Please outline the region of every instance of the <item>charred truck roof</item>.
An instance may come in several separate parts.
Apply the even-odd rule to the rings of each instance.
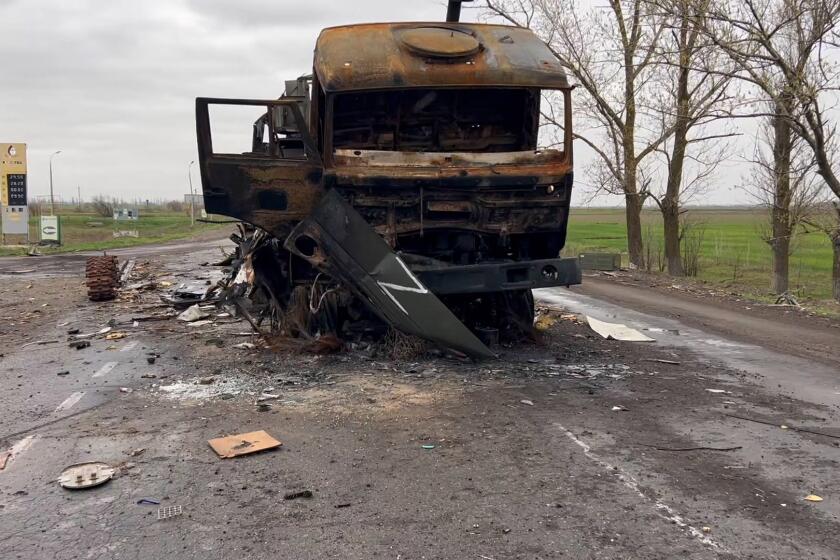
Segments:
[[[354,301],[394,327],[480,358],[494,355],[488,346],[499,339],[527,333],[533,321],[532,288],[580,283],[578,261],[558,257],[565,241],[573,176],[571,90],[564,70],[548,48],[527,28],[448,21],[351,25],[324,29],[317,40],[312,74],[287,83],[285,95],[277,100],[197,99],[197,131],[203,190],[207,212],[231,216],[268,233],[274,239],[272,280],[259,286],[277,329],[348,336]],[[254,122],[251,150],[243,153],[216,153],[213,148],[209,109],[211,105],[261,105],[266,112]],[[556,120],[564,124],[562,131],[546,138],[541,137],[541,102],[550,95]],[[296,301],[311,301],[315,294],[330,294],[328,318],[310,304],[303,326]],[[449,4],[448,19],[456,21],[461,2]],[[252,227],[241,252],[255,250]],[[299,317],[292,330],[280,317]]]
[[[324,29],[318,38],[315,51],[314,69],[322,88],[327,92],[435,87],[489,87],[567,89],[569,85],[563,68],[545,44],[528,29],[499,25],[457,23],[424,22],[420,23],[385,23],[342,26]]]

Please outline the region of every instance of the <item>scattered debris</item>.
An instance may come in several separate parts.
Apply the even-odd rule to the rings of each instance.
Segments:
[[[57,375],[60,376],[65,376],[70,374],[70,371],[68,370],[63,371],[57,372]]]
[[[607,340],[612,340],[634,342],[653,342],[655,339],[648,337],[637,330],[629,327],[623,324],[607,323],[588,316],[586,318],[590,328]]]
[[[156,356],[148,356],[146,359],[148,364],[152,365],[153,364],[154,364],[156,360]]]
[[[76,341],[81,340],[91,339],[99,335],[105,334],[111,331],[112,327],[108,326],[103,328],[98,331],[90,333],[83,334],[71,335],[68,340],[72,340]]]
[[[133,390],[130,388],[124,387],[122,387],[118,390],[122,393],[131,393]]]
[[[12,451],[4,451],[6,452],[0,453],[0,471],[4,470],[6,466],[8,461],[12,455]]]
[[[233,346],[233,348],[238,349],[252,349],[256,348],[256,345],[252,343],[246,342],[242,342],[244,343],[239,343]]]
[[[780,425],[774,422],[761,420],[734,414],[724,414],[724,416],[752,422],[775,427],[779,427],[783,429],[790,429],[794,431],[827,437],[827,438],[840,439],[840,435],[836,435],[808,429],[804,428],[790,426],[783,424]]]
[[[142,498],[137,501],[137,505],[142,505],[146,504],[153,505],[160,505],[160,501],[150,498]]]
[[[337,509],[342,508],[346,508],[351,506],[353,504],[349,503],[342,503],[340,504],[336,504],[334,507]]]
[[[165,506],[158,509],[157,519],[162,520],[178,516],[182,514],[182,505],[176,505],[174,506]]]
[[[611,408],[612,411],[629,411],[629,409],[623,406],[617,405],[616,405]]]
[[[718,394],[733,394],[731,393],[733,392],[722,389],[707,388],[706,391],[711,393]]]
[[[214,377],[203,377],[205,378],[201,378],[198,380],[198,384],[205,385],[210,385],[216,382]]]
[[[200,320],[196,321],[187,323],[189,327],[197,327],[204,326],[214,323],[210,320]]]
[[[35,341],[23,344],[20,348],[24,348],[33,345],[44,345],[48,344],[57,343],[60,341],[56,340],[38,340],[40,341]]]
[[[106,340],[119,340],[127,337],[127,334],[122,332],[114,332],[107,334],[105,337]]]
[[[210,315],[207,311],[203,311],[198,304],[195,304],[190,307],[180,314],[177,318],[181,321],[192,323],[206,318]]]
[[[700,446],[678,448],[680,447],[664,447],[655,445],[639,444],[646,447],[650,447],[660,451],[679,452],[702,451],[700,450],[727,452],[739,450],[743,448],[742,446],[722,447]]]
[[[276,448],[281,446],[283,443],[275,439],[266,432],[262,430],[238,435],[227,436],[209,440],[208,443],[215,452],[222,458],[227,458],[254,453],[260,451]]]
[[[132,457],[136,457],[142,454],[146,451],[146,448],[137,448],[127,453],[128,455]]]
[[[646,361],[660,363],[672,365],[681,365],[681,362],[672,360],[653,358],[649,358],[644,360]]]
[[[812,502],[822,502],[823,498],[819,496],[814,494],[810,494],[804,498],[804,500]]]
[[[308,343],[304,349],[309,352],[316,354],[329,354],[338,352],[342,350],[344,346],[344,342],[339,338],[333,334],[326,334]]]
[[[522,399],[524,400],[520,400],[520,403],[531,406],[535,406],[534,405],[533,401],[526,399]]]
[[[79,350],[85,348],[90,347],[90,341],[86,340],[77,340],[75,341],[71,341],[68,345],[68,346],[77,350]]]
[[[284,496],[284,500],[294,500],[300,498],[312,498],[314,494],[311,490],[305,490],[301,491],[287,493]]]
[[[775,302],[775,305],[780,306],[792,306],[797,308],[802,309],[801,305],[791,293],[787,291],[780,295],[779,295]]]
[[[427,444],[425,445],[421,445],[422,449],[431,450],[436,448],[436,446],[432,444]]]
[[[539,316],[535,321],[534,326],[537,331],[544,332],[550,329],[556,322],[556,318],[549,313],[546,313]]]
[[[156,388],[163,395],[172,400],[185,401],[201,401],[218,398],[226,399],[233,398],[244,393],[257,394],[253,386],[254,380],[249,377],[242,377],[235,374],[227,374],[224,379],[225,383],[215,383],[207,385],[200,384],[193,380],[184,380],[176,381],[166,385],[161,385]]]
[[[187,284],[181,283],[174,289],[172,293],[160,295],[162,301],[178,309],[183,309],[193,305],[205,303],[212,303],[218,300],[213,292],[217,286],[194,282]],[[172,282],[162,282],[159,284],[163,287],[171,286]]]
[[[74,490],[90,488],[101,485],[109,481],[113,477],[117,469],[103,462],[86,462],[69,466],[63,470],[58,480],[59,484],[64,488]]]
[[[125,284],[134,268],[136,264],[135,259],[130,259],[124,262],[121,268],[120,277],[120,285]]]

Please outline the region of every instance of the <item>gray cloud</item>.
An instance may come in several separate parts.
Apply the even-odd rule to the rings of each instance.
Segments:
[[[99,194],[143,198],[178,197],[186,190],[187,162],[195,158],[194,97],[201,96],[271,98],[282,93],[283,81],[311,71],[312,52],[319,30],[327,26],[366,21],[439,19],[444,9],[439,0],[421,0],[408,4],[389,0],[331,1],[326,0],[227,2],[216,0],[151,0],[147,2],[75,0],[0,0],[0,55],[3,59],[0,97],[0,141],[19,141],[28,143],[31,195],[45,195],[48,191],[47,156],[57,149],[63,153],[54,159],[56,191],[69,199],[81,185],[84,197]],[[221,122],[225,130],[239,127],[247,135],[247,121]]]
[[[312,53],[318,33],[324,27],[360,22],[441,20],[446,9],[444,0],[239,0],[149,0],[142,2],[123,0],[0,0],[0,78],[0,141],[26,142],[29,146],[30,194],[48,194],[48,156],[58,148],[63,153],[54,160],[57,193],[69,199],[81,185],[84,197],[102,194],[131,198],[175,198],[187,191],[187,165],[195,157],[194,98],[198,96],[272,98],[282,93],[283,81],[311,71]],[[247,138],[249,116],[240,114],[221,118],[219,130],[240,132]],[[579,148],[578,166],[585,167],[587,154]],[[464,19],[473,21],[477,14],[467,9]]]

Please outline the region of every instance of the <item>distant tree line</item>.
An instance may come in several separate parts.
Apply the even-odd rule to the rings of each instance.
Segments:
[[[840,151],[835,134],[839,115],[835,107],[840,81],[838,62],[840,0],[610,0],[583,8],[574,0],[486,0],[487,13],[515,25],[531,28],[546,42],[580,88],[575,100],[576,139],[590,147],[598,157],[586,174],[596,191],[622,195],[625,205],[629,258],[633,266],[644,267],[646,254],[641,218],[642,207],[651,200],[662,213],[665,259],[669,273],[678,277],[686,272],[684,205],[707,189],[719,165],[728,156],[739,119],[760,119],[762,124],[745,186],[770,210],[765,238],[773,254],[771,289],[780,294],[789,289],[789,262],[793,238],[802,226],[827,234],[833,248],[833,296],[840,302]],[[563,127],[554,117],[553,97],[545,96],[544,126]]]
[[[78,199],[67,200],[55,199],[55,211],[60,212],[64,209],[72,209],[78,212],[88,212],[103,217],[112,217],[115,208],[135,208],[153,211],[188,212],[190,207],[181,200],[151,199],[145,200],[127,199],[98,195],[88,200]],[[50,210],[50,202],[44,199],[30,201],[29,206],[35,216]]]

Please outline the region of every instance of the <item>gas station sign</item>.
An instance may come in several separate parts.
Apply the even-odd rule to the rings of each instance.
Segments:
[[[0,143],[0,208],[2,208],[2,234],[12,234],[29,235],[29,219],[27,189],[26,143]]]

